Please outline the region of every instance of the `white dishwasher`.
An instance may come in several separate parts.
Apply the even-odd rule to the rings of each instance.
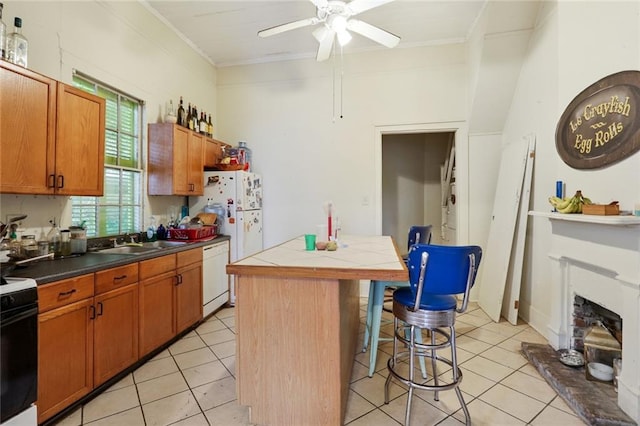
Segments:
[[[223,242],[203,247],[203,312],[203,316],[206,317],[229,301],[229,279],[226,273],[226,266],[229,261],[229,241]]]

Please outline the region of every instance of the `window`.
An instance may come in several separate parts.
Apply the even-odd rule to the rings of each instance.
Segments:
[[[87,236],[107,236],[140,231],[142,222],[142,193],[141,146],[141,116],[142,102],[79,73],[74,73],[73,81],[74,86],[106,99],[105,159],[104,182],[104,195],[100,197],[92,197],[76,196],[72,197],[72,221],[74,225],[84,223],[87,230]]]

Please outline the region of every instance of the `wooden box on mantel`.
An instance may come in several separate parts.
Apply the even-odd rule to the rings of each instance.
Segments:
[[[584,204],[582,207],[582,213],[590,215],[619,215],[619,204]]]

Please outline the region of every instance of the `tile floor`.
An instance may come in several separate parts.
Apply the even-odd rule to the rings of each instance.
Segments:
[[[135,426],[140,425],[219,425],[226,426],[250,424],[248,409],[237,404],[235,389],[235,347],[234,309],[228,308],[222,310],[180,340],[103,393],[59,422],[58,426],[101,425]],[[526,324],[513,326],[504,320],[494,324],[476,304],[471,304],[466,313],[458,316],[456,324],[459,362],[465,377],[461,385],[474,425],[558,425],[567,426],[584,424],[538,374],[519,352],[521,341],[547,343],[543,337]],[[391,341],[380,344],[376,372],[372,378],[367,377],[369,353],[356,353],[345,423],[350,426],[398,425],[403,423],[407,393],[401,386],[392,386],[390,403],[385,406],[383,391],[386,374],[386,362],[392,349]],[[439,402],[434,401],[429,392],[415,391],[412,409],[412,423],[423,425],[461,425],[465,420],[454,392],[441,392]],[[366,317],[366,298],[361,300],[361,324]],[[382,327],[383,332],[391,333],[391,324]],[[360,336],[362,341],[364,329],[362,325]]]

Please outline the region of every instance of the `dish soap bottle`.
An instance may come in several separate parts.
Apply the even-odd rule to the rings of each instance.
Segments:
[[[61,256],[61,236],[59,228],[57,227],[55,217],[49,222],[53,225],[47,236],[47,240],[49,241],[49,253],[54,253],[55,256]]]

